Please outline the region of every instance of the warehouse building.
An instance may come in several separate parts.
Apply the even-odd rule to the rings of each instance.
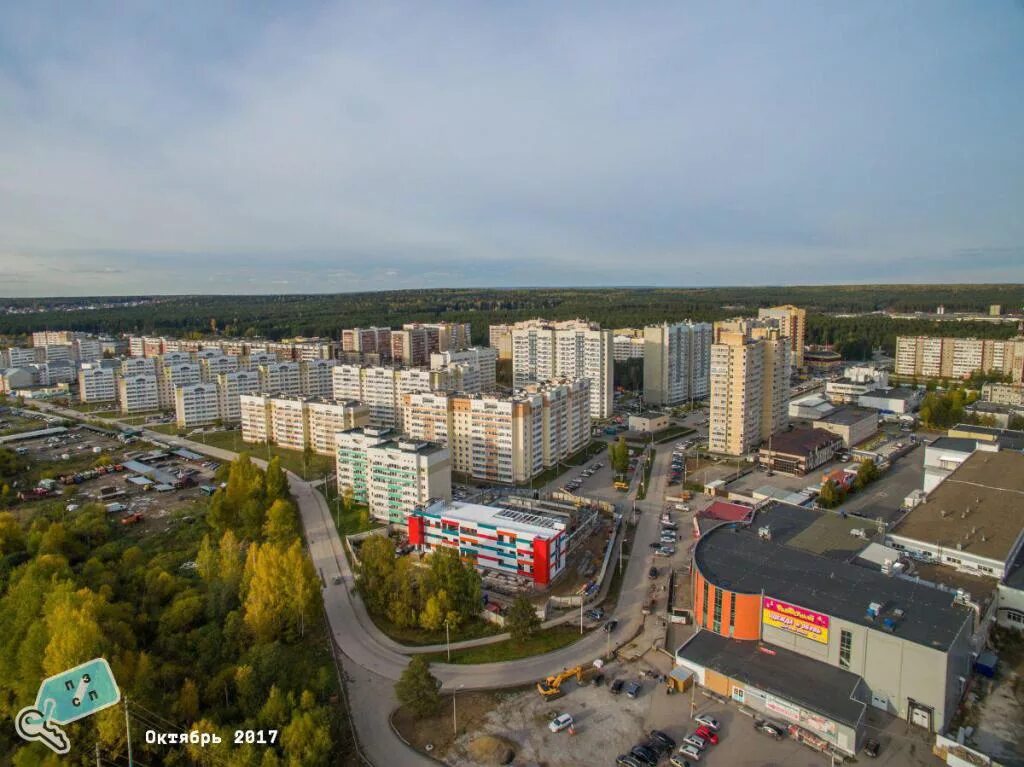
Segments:
[[[854,447],[877,433],[879,419],[876,411],[858,407],[842,407],[834,412],[813,422],[814,428],[827,430],[841,437],[845,448]]]
[[[702,631],[676,651],[677,664],[694,670],[702,684],[765,715],[784,720],[845,753],[856,754],[866,734],[861,710],[866,704],[934,732],[942,729],[950,720],[963,693],[972,663],[971,635],[975,629],[975,610],[957,595],[937,586],[901,577],[893,567],[876,569],[853,564],[871,531],[847,526],[863,522],[781,503],[759,510],[750,524],[724,522],[701,536],[694,548],[692,576],[695,621]]]
[[[884,414],[909,415],[918,409],[923,399],[923,390],[907,387],[897,387],[893,388],[880,389],[860,395],[857,400],[857,404],[863,408],[871,408],[879,411]]]

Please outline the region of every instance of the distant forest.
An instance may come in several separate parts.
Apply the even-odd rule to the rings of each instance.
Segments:
[[[733,316],[755,314],[758,308],[791,302],[808,310],[808,343],[837,344],[848,357],[863,357],[862,349],[881,346],[892,353],[897,334],[936,334],[1004,338],[1016,334],[1016,326],[981,322],[936,322],[929,320],[896,320],[883,316],[835,317],[835,313],[934,311],[942,303],[948,312],[986,311],[991,304],[1002,304],[1004,311],[1020,311],[1024,301],[1024,285],[860,285],[856,286],[736,287],[729,288],[485,289],[422,290],[320,295],[202,296],[152,297],[152,304],[80,311],[66,311],[90,299],[2,299],[7,307],[47,306],[48,312],[0,315],[0,335],[16,336],[44,328],[113,333],[142,333],[181,336],[261,336],[272,340],[302,335],[338,338],[343,327],[372,325],[396,326],[409,321],[471,321],[475,342],[487,343],[487,325],[539,316],[555,319],[586,317],[610,328],[639,326],[669,320],[713,321]],[[116,299],[95,299],[106,304]]]

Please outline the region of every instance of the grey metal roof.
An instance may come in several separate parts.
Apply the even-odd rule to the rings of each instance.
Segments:
[[[787,541],[806,529],[821,513],[787,504],[775,504],[757,514],[750,526],[724,525],[701,537],[694,550],[694,562],[704,576],[712,583],[734,591],[752,594],[761,593],[854,623],[882,630],[881,620],[869,620],[866,615],[869,602],[883,604],[882,617],[891,617],[895,608],[903,611],[895,626],[894,636],[945,651],[974,613],[966,606],[954,604],[949,593],[933,587],[868,570],[846,562],[786,545]],[[771,528],[771,541],[762,540],[756,530],[764,525]]]

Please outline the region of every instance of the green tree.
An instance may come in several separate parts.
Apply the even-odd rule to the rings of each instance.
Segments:
[[[1012,430],[1024,430],[1024,415],[1015,413],[1010,416],[1008,420],[1008,428]]]
[[[482,605],[482,591],[480,575],[473,566],[462,561],[458,551],[452,548],[439,548],[430,554],[428,561],[430,568],[430,578],[428,582],[428,590],[445,591],[450,601],[450,609],[458,614],[460,621],[466,621],[476,616]]]
[[[285,756],[285,763],[290,767],[317,767],[329,765],[333,746],[329,716],[323,708],[317,707],[311,710],[300,710],[293,712],[290,723],[281,731],[281,743]]]
[[[297,510],[292,502],[286,498],[277,498],[272,504],[266,513],[266,521],[263,528],[263,536],[267,541],[281,545],[286,545],[298,538]]]
[[[845,499],[845,493],[837,484],[834,480],[829,479],[822,485],[819,496],[818,501],[822,507],[831,509],[839,505]]]
[[[5,555],[24,550],[26,544],[24,534],[14,515],[9,512],[0,512],[0,556]]]
[[[520,642],[525,641],[539,632],[541,628],[541,620],[536,610],[525,595],[518,595],[510,606],[506,615],[506,625],[513,641]]]
[[[186,679],[182,685],[178,696],[178,700],[176,706],[176,714],[183,720],[189,722],[195,721],[199,714],[199,695],[196,683],[191,679]]]
[[[393,543],[385,537],[374,535],[364,540],[360,547],[357,586],[369,611],[380,615],[385,611],[390,597],[390,589],[394,582],[393,576],[396,564],[396,557]]]
[[[440,705],[440,698],[437,679],[430,673],[429,664],[422,655],[414,655],[395,686],[396,694],[401,704],[405,706],[418,716],[427,716],[437,711]]]
[[[387,617],[397,626],[401,628],[417,625],[417,579],[415,575],[415,567],[407,557],[396,560],[396,564],[392,577],[393,581],[389,590],[390,594],[390,599],[387,609]]]
[[[266,472],[266,500],[271,501],[287,498],[289,494],[289,488],[287,478],[281,466],[281,462],[280,457],[275,455],[270,460],[267,465]]]
[[[445,591],[441,590],[438,593],[432,594],[427,598],[423,609],[420,613],[419,620],[421,627],[430,631],[434,631],[438,630],[443,626],[449,612],[449,603],[447,595]]]
[[[854,486],[857,490],[861,490],[879,478],[880,473],[873,459],[869,459],[860,463],[854,482]]]

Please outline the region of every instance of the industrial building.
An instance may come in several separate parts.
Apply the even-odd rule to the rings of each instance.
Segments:
[[[462,557],[478,567],[532,579],[536,587],[545,587],[561,573],[565,566],[568,546],[564,519],[559,516],[532,511],[492,507],[472,503],[439,501],[413,510],[408,515],[409,542],[427,552],[440,547],[456,548]]]
[[[844,406],[830,414],[818,419],[813,422],[814,428],[829,431],[841,437],[845,448],[851,448],[863,442],[878,432],[879,417],[876,411],[860,407]]]
[[[821,429],[796,429],[779,433],[763,444],[758,454],[759,464],[769,470],[797,476],[802,476],[832,460],[842,447],[842,438],[834,433]]]
[[[907,387],[895,387],[884,389],[877,389],[860,395],[857,399],[857,404],[861,407],[874,409],[884,414],[909,415],[918,410],[924,395],[923,390]]]
[[[701,631],[676,651],[677,664],[692,669],[702,685],[761,714],[798,726],[842,753],[857,754],[865,736],[865,709],[869,705],[931,731],[941,731],[952,717],[964,691],[973,663],[971,637],[977,627],[975,608],[956,593],[933,584],[902,577],[899,563],[883,562],[882,568],[861,565],[859,557],[872,531],[855,528],[863,520],[843,519],[840,515],[779,503],[758,510],[750,523],[724,522],[702,534],[694,548],[692,579],[695,621]]]

